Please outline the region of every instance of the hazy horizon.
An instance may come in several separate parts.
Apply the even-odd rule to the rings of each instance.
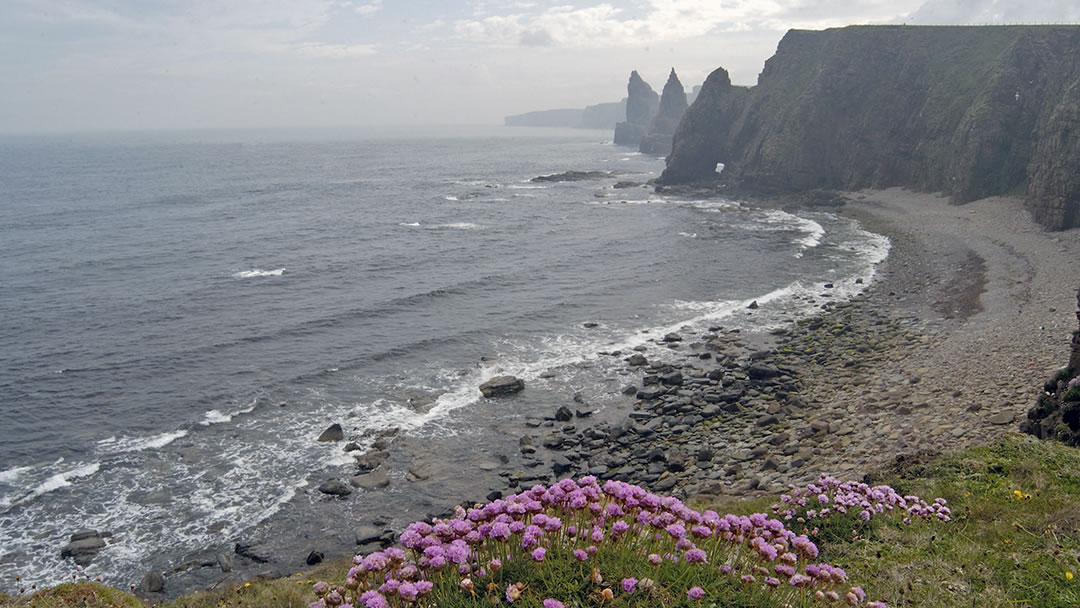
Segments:
[[[810,6],[800,0],[641,0],[577,1],[565,4],[513,0],[456,2],[367,0],[242,0],[220,4],[206,0],[141,3],[130,0],[11,0],[0,7],[0,63],[8,80],[0,95],[0,134],[156,131],[204,129],[296,129],[440,125],[499,125],[506,115],[618,101],[625,96],[628,74],[635,69],[659,92],[673,66],[688,91],[719,66],[727,68],[736,84],[752,85],[783,34],[791,28],[815,29],[856,24],[991,24],[1080,22],[1080,7],[1070,0],[882,0],[826,1]]]

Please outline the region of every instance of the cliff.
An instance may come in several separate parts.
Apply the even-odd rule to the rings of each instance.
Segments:
[[[639,149],[642,153],[658,155],[668,155],[671,151],[672,139],[680,120],[688,108],[687,97],[683,86],[673,67],[660,97],[659,108],[650,125],[647,135],[642,139]]]
[[[619,145],[638,146],[643,138],[647,133],[649,126],[659,107],[659,96],[640,76],[636,70],[631,72],[627,87],[628,95],[626,105],[626,120],[615,125],[614,143]]]
[[[822,31],[789,31],[751,89],[733,86],[722,67],[711,74],[677,128],[666,169],[659,181],[663,185],[717,180],[716,163],[724,163],[723,181],[738,190],[772,193],[812,190],[900,186],[949,194],[957,204],[996,194],[1026,194],[1026,203],[1038,221],[1051,230],[1080,225],[1080,52],[1080,26],[950,26],[944,27],[854,26]]]
[[[588,106],[583,109],[560,109],[536,111],[504,117],[504,126],[525,127],[551,127],[597,129],[609,129],[622,119],[625,111],[626,103],[625,99],[618,102],[605,103]]]

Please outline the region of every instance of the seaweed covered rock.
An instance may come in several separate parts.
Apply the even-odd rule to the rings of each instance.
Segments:
[[[1047,382],[1035,406],[1030,409],[1025,420],[1021,425],[1021,431],[1031,434],[1042,439],[1050,439],[1060,441],[1068,445],[1080,447],[1080,328],[1072,336],[1072,350],[1068,366],[1057,373]],[[1077,318],[1080,326],[1080,290],[1077,294],[1078,313]]]

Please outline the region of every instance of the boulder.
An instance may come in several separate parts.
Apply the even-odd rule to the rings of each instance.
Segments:
[[[61,558],[71,558],[78,566],[87,566],[99,552],[107,546],[103,537],[99,532],[91,530],[82,530],[72,535],[69,543],[61,549]]]
[[[630,366],[639,367],[648,365],[648,361],[646,357],[639,353],[637,353],[627,358],[627,362]]]
[[[346,483],[339,479],[328,479],[321,484],[318,488],[319,491],[325,494],[338,497],[345,497],[352,493],[352,489],[349,484]]]
[[[386,461],[389,456],[388,452],[380,450],[374,450],[355,457],[359,471],[363,473],[374,471]]]
[[[354,487],[367,490],[371,490],[385,487],[390,484],[390,480],[386,471],[376,471],[370,473],[353,476],[350,480],[350,484]]]
[[[344,432],[342,427],[339,423],[334,423],[321,433],[317,440],[320,442],[333,442],[342,441],[344,438]]]
[[[560,406],[555,414],[555,421],[566,422],[572,420],[573,414],[571,410],[566,406]]]
[[[313,566],[318,564],[323,561],[325,556],[322,552],[316,550],[312,550],[307,556],[305,562],[309,566]]]
[[[480,385],[479,389],[484,397],[491,398],[511,395],[519,392],[524,389],[524,381],[514,376],[505,375],[495,377]]]
[[[165,581],[163,576],[157,572],[148,572],[142,579],[139,585],[140,590],[146,593],[159,593],[163,590]]]

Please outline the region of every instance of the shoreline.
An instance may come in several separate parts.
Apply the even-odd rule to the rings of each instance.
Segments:
[[[863,294],[849,301],[825,305],[821,313],[797,322],[782,334],[749,336],[716,328],[704,336],[682,335],[682,340],[653,344],[647,366],[627,364],[624,382],[634,381],[635,394],[616,422],[584,419],[524,421],[517,448],[498,473],[508,492],[563,477],[590,474],[642,484],[663,494],[737,497],[779,493],[789,484],[810,482],[823,473],[859,480],[870,471],[912,454],[947,451],[988,441],[1016,429],[1045,379],[1067,359],[1075,295],[1075,277],[1062,280],[1052,274],[1080,256],[1080,231],[1044,233],[1027,216],[1018,199],[994,198],[957,207],[938,196],[895,190],[854,192],[840,214],[859,220],[865,229],[889,236],[894,246]],[[355,552],[371,552],[390,541],[391,521],[375,512],[372,522],[326,523],[355,531]],[[295,557],[271,553],[270,564],[237,564],[237,571],[219,581],[288,574],[296,569]],[[393,467],[394,480],[423,460],[415,455]],[[348,554],[350,537],[343,546],[322,546],[327,558]],[[750,373],[751,365],[774,368],[777,373]]]

